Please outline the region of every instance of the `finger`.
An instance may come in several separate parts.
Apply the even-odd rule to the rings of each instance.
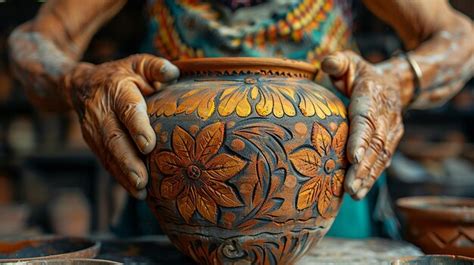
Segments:
[[[350,130],[347,148],[348,160],[353,164],[359,163],[361,160],[370,143],[375,130],[375,119],[373,113],[376,112],[375,108],[377,108],[376,104],[372,98],[356,91],[352,97],[351,102],[348,109],[350,122]],[[362,84],[371,86],[371,83],[366,84]]]
[[[385,149],[388,156],[388,160],[386,162],[385,168],[388,168],[390,165],[392,157],[402,137],[404,132],[404,128],[402,123],[399,123],[396,127],[396,129],[392,131],[387,138],[389,139],[387,142]]]
[[[354,169],[349,172],[346,178],[346,191],[355,199],[359,199],[363,198],[375,181],[378,176],[371,177],[370,173],[376,162],[383,151],[385,146],[388,129],[387,122],[382,119],[378,119],[377,126],[370,143],[369,146],[362,159],[359,164],[353,165]]]
[[[346,51],[344,52],[336,52],[326,57],[323,61],[321,67],[323,71],[330,75],[331,78],[335,87],[347,96],[351,95],[353,85],[356,71],[357,62],[360,61],[359,56],[350,51]]]
[[[136,198],[141,199],[146,197],[146,191],[138,190],[135,185],[131,185],[126,175],[114,162],[112,158],[106,150],[102,140],[101,134],[90,122],[84,121],[82,124],[82,133],[86,142],[92,150],[99,158],[104,166],[114,177],[130,194]]]
[[[397,125],[397,129],[390,133],[388,137],[387,136],[387,141],[384,149],[377,160],[372,167],[370,173],[369,178],[366,178],[366,181],[362,185],[366,187],[359,190],[355,196],[355,198],[360,199],[366,196],[366,195],[369,190],[373,185],[375,181],[390,164],[391,159],[394,152],[403,134],[403,125]]]
[[[321,69],[332,77],[334,78],[338,78],[346,74],[350,67],[351,61],[351,60],[345,53],[341,52],[335,52],[325,57],[321,65]]]
[[[128,80],[123,80],[118,83],[118,89],[114,104],[114,111],[128,131],[139,149],[143,154],[147,154],[154,149],[156,142],[156,136],[154,131],[150,124],[149,118],[147,114],[147,107],[144,99],[137,86],[132,82]]]
[[[115,171],[117,172],[119,180],[122,180],[121,184],[126,188],[130,190],[134,196],[139,196],[140,199],[147,194],[142,191],[146,186],[148,178],[146,168],[131,140],[125,132],[116,117],[112,114],[105,118],[102,130],[102,140],[107,159],[106,164]],[[140,191],[140,193],[133,193],[134,189]]]
[[[150,84],[152,84],[157,81],[163,83],[171,82],[179,77],[179,72],[178,68],[167,60],[162,58],[147,54],[142,54],[136,55],[130,57],[132,61],[133,69],[135,73],[141,76]]]

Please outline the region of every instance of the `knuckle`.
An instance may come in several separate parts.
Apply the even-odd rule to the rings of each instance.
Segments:
[[[398,137],[402,137],[402,135],[403,135],[405,131],[405,127],[404,125],[400,123],[399,127],[397,131],[397,135]]]
[[[370,145],[370,148],[374,150],[376,153],[380,153],[383,149],[385,145],[385,139],[381,137],[382,136],[375,134]]]
[[[369,78],[363,78],[358,85],[362,87],[369,88],[370,88],[370,90],[376,89],[376,87],[378,87],[373,79]]]
[[[359,114],[360,120],[360,124],[364,126],[370,127],[371,130],[375,130],[376,128],[376,127],[373,121],[374,121],[373,115],[370,111],[363,114]]]
[[[143,60],[145,58],[146,54],[138,53],[131,55],[127,57],[127,59],[133,62],[137,62]]]
[[[385,168],[383,167],[377,167],[379,168],[375,168],[371,171],[367,180],[367,186],[372,186],[381,174],[382,172]]]
[[[103,139],[105,147],[109,150],[109,152],[113,154],[117,154],[118,150],[120,150],[119,146],[121,141],[123,141],[125,137],[124,133],[122,132],[118,129],[114,129],[106,135],[104,135],[104,139]]]
[[[361,178],[365,177],[363,176],[365,175],[371,171],[371,166],[372,166],[370,162],[366,162],[361,165],[361,168],[360,168],[358,177]]]
[[[130,102],[124,103],[126,104],[121,105],[120,116],[121,121],[127,124],[131,122],[137,114],[138,104]]]

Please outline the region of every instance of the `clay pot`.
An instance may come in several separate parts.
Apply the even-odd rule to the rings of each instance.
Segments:
[[[181,70],[180,80],[147,100],[148,112],[157,136],[157,146],[148,157],[150,180],[147,188],[149,205],[154,211],[163,229],[175,246],[201,264],[291,264],[307,251],[310,246],[320,240],[331,226],[341,204],[346,163],[344,150],[348,131],[345,106],[333,93],[313,82],[317,70],[311,65],[301,62],[280,59],[246,58],[216,58],[212,59],[197,59],[174,62]]]
[[[397,200],[397,205],[406,219],[406,236],[407,240],[421,248],[426,254],[437,254],[458,255],[470,257],[474,257],[474,199],[466,198],[427,196],[425,197],[408,197]]]

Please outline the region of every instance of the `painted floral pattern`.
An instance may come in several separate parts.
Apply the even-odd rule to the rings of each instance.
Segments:
[[[344,118],[346,114],[345,106],[339,101],[332,99],[326,91],[315,89],[313,83],[308,84],[301,82],[292,85],[280,78],[272,78],[249,77],[232,80],[224,79],[194,80],[193,89],[178,96],[174,92],[168,97],[165,91],[159,100],[154,100],[153,106],[148,108],[155,111],[151,114],[168,116],[185,113],[189,114],[196,112],[200,118],[205,120],[209,118],[217,111],[220,116],[224,117],[235,114],[240,117],[248,117],[254,111],[261,116],[273,115],[278,118],[285,116],[296,116],[298,109],[306,117],[317,115],[321,120],[331,115],[338,115]]]
[[[165,175],[160,185],[160,193],[163,198],[176,201],[178,211],[188,224],[196,211],[207,221],[216,224],[217,220],[218,206],[225,207],[236,207],[243,206],[235,191],[226,182],[240,172],[247,163],[239,157],[225,153],[217,154],[224,142],[224,123],[217,122],[203,128],[195,137],[179,126],[175,127],[171,135],[172,150],[159,152],[155,161],[161,173]]]
[[[341,197],[342,195],[344,172],[345,158],[344,151],[348,128],[347,123],[344,122],[340,124],[335,133],[334,138],[331,134],[323,125],[315,122],[313,126],[311,137],[312,148],[304,147],[290,154],[290,160],[296,171],[305,176],[311,178],[303,184],[297,195],[297,209],[302,210],[308,208],[314,205],[317,200],[317,210],[322,216],[327,217],[332,216],[333,212],[329,210],[333,196]]]

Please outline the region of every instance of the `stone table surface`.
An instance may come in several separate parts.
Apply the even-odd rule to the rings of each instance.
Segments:
[[[409,243],[378,238],[374,238],[363,240],[339,239],[335,238],[324,238],[317,246],[309,251],[296,265],[341,265],[345,264],[356,265],[381,265],[385,264],[389,265],[391,261],[404,256],[420,256],[424,254],[421,251]],[[167,238],[163,237],[148,237],[130,240],[107,240],[102,242],[102,247],[101,252],[98,258],[113,260],[123,262],[127,264],[165,264],[190,265],[194,263],[183,255],[172,246]]]

